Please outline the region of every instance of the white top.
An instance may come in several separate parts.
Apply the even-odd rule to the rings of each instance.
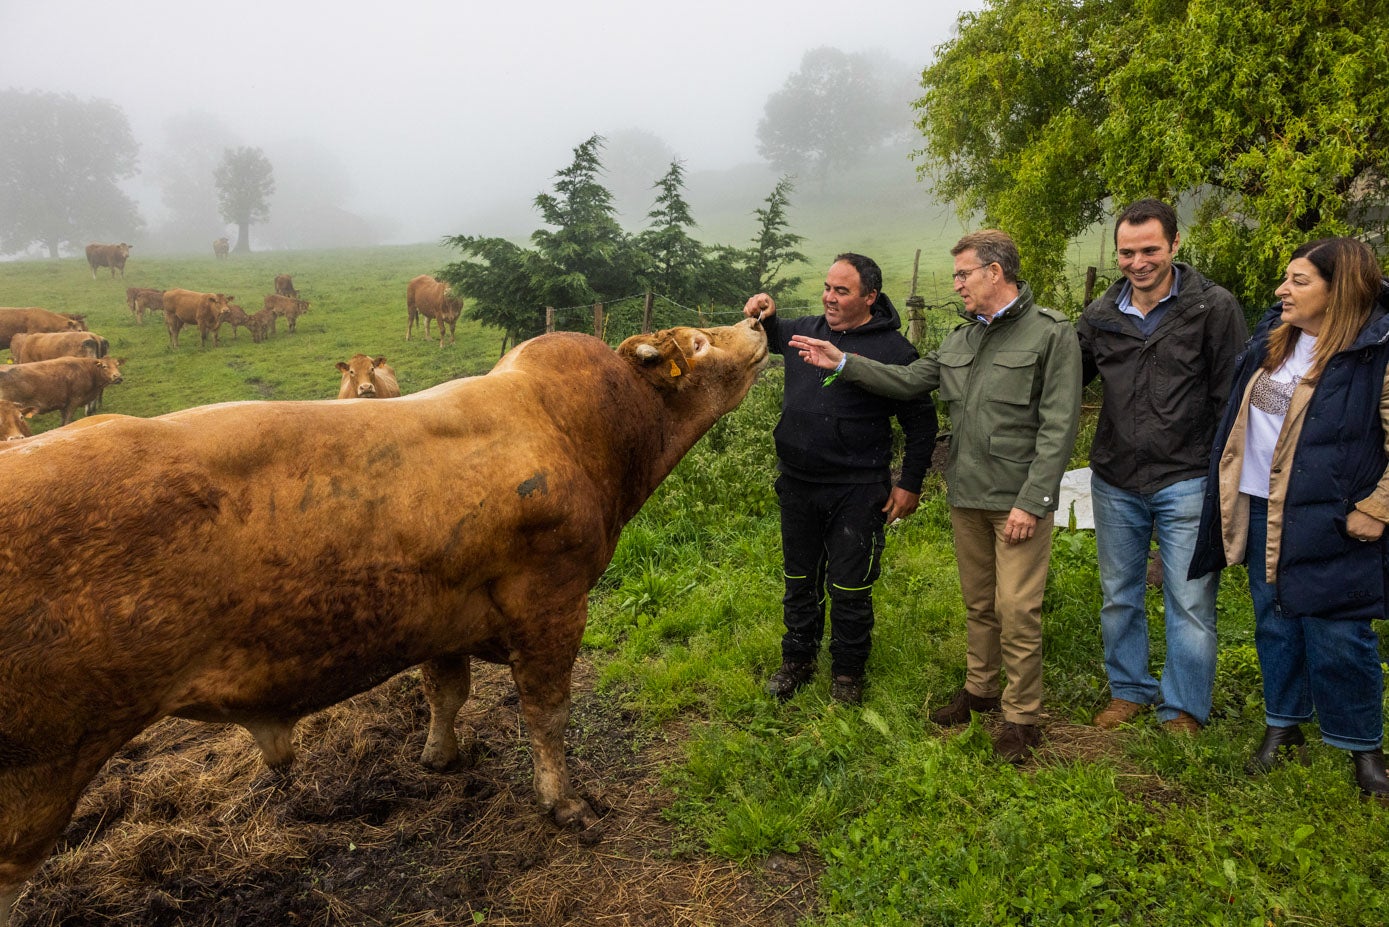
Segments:
[[[1287,414],[1294,389],[1312,365],[1316,338],[1303,332],[1298,337],[1291,355],[1280,368],[1272,373],[1262,370],[1257,374],[1251,395],[1240,488],[1241,492],[1268,499],[1273,454]]]

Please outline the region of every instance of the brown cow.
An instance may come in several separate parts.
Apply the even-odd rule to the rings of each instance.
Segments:
[[[144,324],[146,312],[151,311],[162,311],[162,298],[163,290],[150,288],[128,287],[126,291],[127,306],[135,316],[138,324]]]
[[[172,348],[178,349],[178,333],[185,324],[197,325],[200,334],[201,344],[205,349],[208,333],[212,334],[215,346],[220,345],[218,331],[229,312],[228,303],[236,297],[219,293],[215,294],[177,289],[164,291],[163,298],[164,317]]]
[[[97,267],[109,267],[113,279],[118,268],[124,278],[124,267],[132,246],[126,243],[112,244],[91,243],[86,246],[86,255],[92,274],[95,280]]]
[[[0,486],[23,505],[0,506],[0,681],[0,911],[6,910],[55,844],[87,783],[121,745],[164,716],[247,726],[272,768],[293,761],[292,729],[300,719],[422,663],[431,717],[422,762],[440,770],[459,758],[455,719],[468,694],[471,657],[508,665],[519,692],[540,803],[560,826],[592,827],[598,818],[570,782],[564,748],[572,668],[584,630],[589,592],[613,556],[622,528],[691,446],[747,393],[767,359],[767,337],[753,319],[726,328],[676,329],[632,337],[614,350],[591,336],[558,332],[513,348],[488,375],[458,379],[388,402],[235,402],[195,408],[154,418],[114,417],[89,427],[49,432],[0,452]],[[467,474],[444,494],[431,491],[438,473]]]
[[[292,277],[287,274],[277,274],[274,279],[274,288],[275,294],[287,297],[298,298],[299,295],[293,284]]]
[[[37,414],[37,409],[33,407],[22,407],[15,403],[7,400],[0,400],[0,442],[15,440],[33,435],[26,420]]]
[[[215,257],[219,259],[224,259],[228,256],[229,250],[229,240],[224,237],[213,240],[213,248]]]
[[[296,332],[297,322],[298,317],[309,310],[309,303],[305,300],[276,294],[264,296],[263,308],[271,310],[279,317],[283,317],[287,320],[289,332]],[[272,321],[271,330],[274,331],[274,325]]]
[[[247,325],[251,332],[254,343],[261,343],[274,331],[276,315],[273,309],[263,309],[249,316]]]
[[[107,339],[95,333],[86,331],[71,331],[48,333],[16,333],[11,340],[11,353],[15,363],[21,364],[63,357],[105,357],[110,349]]]
[[[107,385],[121,383],[123,379],[119,367],[125,360],[116,358],[63,357],[0,368],[0,399],[7,399],[24,407],[33,407],[40,413],[62,410],[61,422],[65,425],[71,421],[77,408],[95,402]]]
[[[10,347],[12,336],[19,333],[74,331],[86,331],[84,316],[58,313],[35,307],[17,308],[0,307],[0,348]]]
[[[401,395],[395,374],[383,355],[373,359],[361,353],[352,356],[349,362],[337,362],[336,367],[342,374],[337,399],[360,398],[395,398]]]
[[[425,317],[426,337],[429,337],[430,320],[438,321],[440,329],[440,348],[444,343],[444,326],[448,326],[452,344],[454,340],[454,330],[462,308],[462,302],[450,292],[447,284],[428,275],[418,275],[407,284],[407,311],[408,315],[407,342],[419,315]]]

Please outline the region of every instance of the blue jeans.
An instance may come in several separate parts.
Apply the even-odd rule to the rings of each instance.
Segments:
[[[1256,621],[1256,644],[1262,676],[1267,726],[1288,727],[1317,717],[1323,741],[1331,746],[1352,751],[1378,750],[1382,742],[1382,672],[1378,650],[1378,637],[1369,621],[1295,617],[1283,614],[1278,600],[1276,584],[1266,582],[1267,499],[1251,496],[1247,565]]]
[[[1092,474],[1091,487],[1103,603],[1100,615],[1107,673],[1112,696],[1141,704],[1157,704],[1159,720],[1170,720],[1183,711],[1205,725],[1211,710],[1217,647],[1215,604],[1219,581],[1218,571],[1191,581],[1187,577],[1200,523],[1205,477],[1177,482],[1148,495],[1121,490]],[[1148,556],[1154,526],[1162,559],[1166,655],[1160,684],[1149,671],[1149,639],[1145,598]]]

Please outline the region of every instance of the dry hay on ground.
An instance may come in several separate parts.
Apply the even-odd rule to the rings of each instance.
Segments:
[[[250,737],[241,728],[165,720],[141,735],[110,761],[85,794],[60,844],[17,903],[13,927],[97,925],[245,925],[385,925],[413,927],[483,923],[500,927],[579,925],[791,925],[813,912],[818,872],[809,856],[771,858],[760,870],[675,851],[675,830],[660,818],[671,797],[660,783],[660,770],[674,755],[672,745],[643,736],[630,717],[591,691],[592,670],[581,662],[576,668],[575,705],[568,738],[573,781],[602,817],[603,841],[591,846],[551,825],[535,801],[518,700],[505,669],[475,664],[473,695],[461,714],[460,727],[474,731],[465,768],[437,775],[418,764],[429,715],[413,671],[300,723],[297,738],[299,757],[287,779],[268,774]]]

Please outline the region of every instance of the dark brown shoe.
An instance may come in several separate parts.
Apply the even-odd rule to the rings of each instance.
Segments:
[[[816,662],[812,660],[801,662],[786,661],[768,680],[767,692],[781,701],[787,700],[813,677],[816,667]]]
[[[1107,706],[1096,714],[1093,719],[1093,725],[1100,729],[1111,730],[1131,721],[1150,706],[1119,698],[1112,698]]]
[[[1172,735],[1193,736],[1201,733],[1202,725],[1192,715],[1180,711],[1177,716],[1161,723],[1163,730]]]
[[[1281,765],[1291,756],[1296,757],[1301,764],[1306,766],[1309,762],[1304,734],[1297,725],[1279,727],[1267,726],[1263,739],[1255,754],[1245,766],[1246,773],[1252,776],[1266,773]]]
[[[1002,758],[1015,765],[1024,764],[1041,742],[1041,733],[1038,725],[1021,724],[1010,722],[1004,722],[1003,728],[993,742],[995,751]]]
[[[859,705],[862,701],[864,686],[864,678],[860,676],[837,675],[832,678],[830,693],[832,699],[839,702],[852,705]]]
[[[1386,774],[1386,764],[1382,749],[1367,751],[1353,751],[1351,755],[1357,784],[1364,796],[1377,799],[1382,802],[1389,802],[1389,778]]]
[[[948,704],[930,713],[929,717],[932,722],[941,726],[951,726],[970,723],[971,712],[988,713],[1000,711],[1000,698],[977,696],[962,687]]]

